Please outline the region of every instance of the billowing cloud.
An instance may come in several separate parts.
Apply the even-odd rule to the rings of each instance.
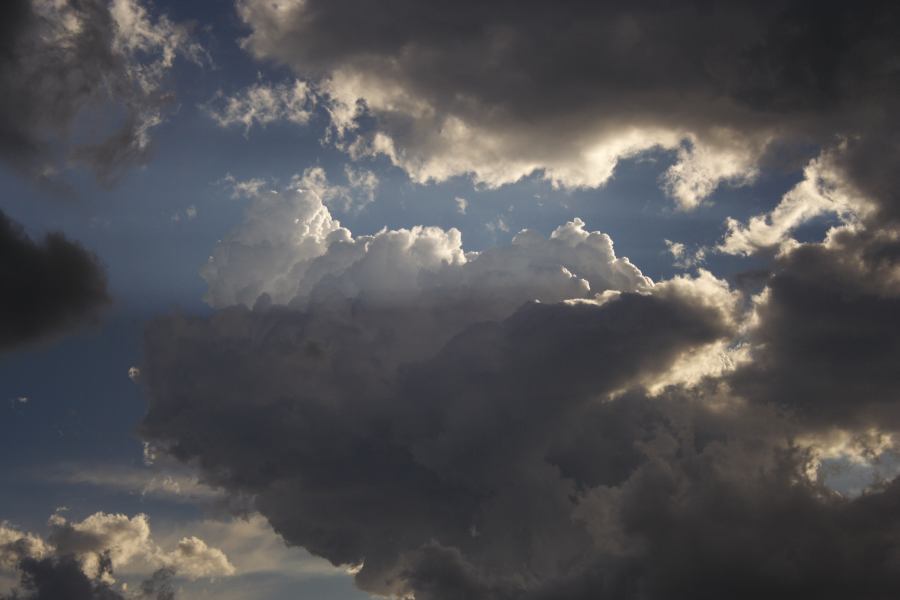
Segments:
[[[0,101],[0,157],[35,178],[52,179],[61,167],[74,162],[90,166],[102,181],[111,181],[124,167],[144,161],[150,147],[150,131],[162,122],[166,108],[173,100],[162,84],[178,55],[198,62],[204,59],[203,50],[190,39],[187,29],[163,16],[153,19],[139,0],[15,0],[4,3],[0,47],[0,77],[5,96]],[[98,119],[102,126],[99,136],[79,134],[79,117]],[[110,112],[121,115],[115,123],[105,118]]]
[[[614,252],[611,239],[575,220],[556,229],[549,238],[524,230],[508,245],[478,253],[464,252],[458,231],[422,227],[355,237],[333,219],[318,195],[297,188],[260,193],[250,203],[245,223],[222,240],[204,274],[210,285],[210,302],[222,308],[210,318],[170,317],[149,327],[142,376],[151,400],[141,433],[163,451],[199,466],[210,483],[248,498],[285,539],[337,564],[357,568],[356,583],[372,593],[442,598],[462,589],[434,582],[430,569],[459,567],[476,578],[488,567],[520,595],[581,571],[597,557],[590,528],[579,516],[580,498],[601,481],[619,483],[613,474],[597,475],[584,461],[626,462],[608,467],[624,478],[640,460],[640,451],[611,441],[616,457],[578,456],[569,436],[597,411],[618,411],[621,394],[667,378],[683,356],[731,338],[738,329],[738,299],[725,283],[706,273],[654,283]],[[493,583],[479,582],[470,597],[491,597]],[[588,468],[578,477],[568,471]]]
[[[109,303],[105,273],[95,257],[78,244],[68,240],[61,233],[49,233],[41,243],[31,240],[17,224],[0,211],[0,268],[4,289],[0,303],[0,352],[72,329],[95,318],[103,307]]]
[[[586,231],[580,218],[560,227],[547,239],[533,231],[523,231],[513,239],[511,246],[490,249],[480,254],[464,252],[459,230],[430,227],[382,231],[374,235],[355,237],[334,218],[325,203],[327,194],[316,183],[322,180],[316,169],[297,178],[284,190],[266,190],[259,186],[246,192],[253,197],[243,224],[225,237],[214,250],[202,273],[210,287],[207,299],[216,308],[240,303],[251,307],[265,294],[269,301],[279,304],[303,305],[324,302],[329,294],[352,298],[363,295],[368,302],[385,302],[411,294],[429,297],[422,302],[466,302],[473,314],[506,315],[527,300],[557,301],[577,297],[589,297],[607,290],[634,291],[648,289],[653,283],[625,258],[616,257],[610,237],[602,233]]]
[[[251,30],[243,44],[255,57],[288,65],[305,81],[312,82],[331,114],[334,138],[353,156],[383,154],[420,182],[470,173],[477,182],[496,187],[536,172],[565,187],[598,186],[610,178],[618,161],[655,147],[674,151],[677,163],[663,176],[662,184],[684,209],[696,206],[720,185],[752,182],[761,166],[803,144],[831,146],[836,136],[865,136],[853,171],[871,170],[864,159],[896,146],[896,124],[891,107],[896,104],[897,8],[893,2],[869,2],[864,10],[838,2],[811,4],[801,1],[706,3],[581,3],[563,10],[543,2],[455,3],[451,10],[403,0],[371,8],[364,1],[237,0],[238,13]],[[374,127],[360,126],[360,115],[374,116]]]

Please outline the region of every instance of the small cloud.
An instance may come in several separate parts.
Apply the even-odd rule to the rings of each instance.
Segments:
[[[674,258],[673,265],[678,268],[688,269],[702,264],[705,260],[706,249],[702,247],[692,252],[688,251],[687,247],[682,243],[664,239],[669,254]]]
[[[231,173],[226,173],[226,175],[215,183],[231,189],[231,199],[250,198],[257,197],[268,182],[260,178],[253,178],[246,180],[238,180]]]
[[[457,208],[457,212],[462,215],[466,214],[468,206],[468,202],[465,198],[459,197],[455,197],[454,200],[456,204]]]
[[[195,205],[191,205],[182,211],[176,211],[171,217],[171,221],[177,223],[183,220],[189,221],[195,219],[198,215],[198,211]]]
[[[498,217],[495,221],[489,222],[485,224],[486,229],[492,233],[496,233],[500,231],[505,232],[509,232],[509,228],[508,224],[504,221],[503,217]]]

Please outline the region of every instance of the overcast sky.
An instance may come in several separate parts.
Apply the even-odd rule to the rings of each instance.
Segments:
[[[0,13],[0,600],[222,599],[249,600],[404,598],[427,600],[750,598],[885,598],[900,595],[900,437],[900,36],[900,8],[889,2],[592,2],[364,0],[10,0]]]

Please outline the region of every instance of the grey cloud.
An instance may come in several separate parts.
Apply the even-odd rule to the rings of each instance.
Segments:
[[[371,337],[357,324],[376,319],[391,325],[393,312],[404,314],[406,306],[355,305],[351,320],[322,308],[294,309],[278,306],[223,309],[209,319],[178,317],[159,321],[147,331],[146,362],[142,370],[151,400],[141,428],[142,435],[180,459],[198,463],[210,481],[236,493],[256,496],[256,506],[284,538],[338,564],[364,564],[356,579],[362,588],[381,594],[416,591],[418,597],[428,598],[427,587],[415,573],[425,558],[422,548],[444,546],[484,568],[486,564],[516,580],[527,570],[530,585],[555,576],[591,546],[591,536],[572,517],[577,486],[545,458],[579,411],[652,373],[664,372],[682,351],[731,335],[733,326],[727,312],[702,303],[682,289],[659,284],[647,294],[625,293],[604,302],[528,303],[508,318],[466,326],[436,353],[408,358],[395,369],[381,355],[390,352],[390,335],[417,335],[386,326]]]
[[[18,565],[21,578],[20,588],[15,590],[11,594],[2,596],[3,600],[124,600],[126,596],[114,589],[111,585],[99,578],[91,579],[84,572],[78,560],[72,555],[39,558],[25,557]],[[171,583],[172,571],[168,569],[160,569],[149,579],[142,583],[140,596],[127,595],[128,598],[151,598],[157,600],[174,600],[176,596]]]
[[[173,95],[163,89],[163,80],[176,55],[202,61],[202,49],[188,39],[187,30],[163,17],[152,20],[139,0],[108,2],[101,0],[68,0],[60,2],[13,0],[2,7],[3,29],[0,44],[0,84],[5,92],[0,103],[0,158],[36,180],[55,180],[60,170],[76,162],[89,166],[102,182],[112,182],[125,167],[144,162],[150,149],[149,131],[160,123]],[[92,139],[74,133],[80,115],[111,107],[122,113],[121,123],[99,119],[101,135]]]
[[[895,431],[900,424],[897,401],[900,397],[900,375],[896,367],[900,358],[900,287],[897,275],[900,246],[893,230],[855,230],[847,228],[832,233],[826,242],[799,247],[777,261],[775,270],[768,282],[768,295],[758,308],[760,321],[749,338],[755,345],[752,362],[731,376],[736,392],[760,402],[772,402],[795,412],[798,417],[817,427],[832,426],[859,429],[874,427]]]
[[[28,238],[21,228],[0,212],[0,274],[5,290],[0,301],[0,352],[64,332],[94,319],[109,302],[105,273],[95,257],[78,244],[68,240],[61,233],[50,233],[39,243]]]
[[[385,153],[419,180],[437,179],[468,172],[487,184],[505,184],[538,169],[562,186],[598,185],[607,180],[618,159],[658,145],[680,153],[663,182],[684,207],[694,206],[721,184],[751,181],[760,162],[772,166],[788,147],[807,144],[831,146],[837,137],[862,138],[861,147],[893,146],[898,124],[891,114],[900,90],[896,65],[900,49],[895,33],[900,14],[894,2],[868,2],[862,5],[784,0],[778,2],[678,3],[650,0],[626,5],[610,2],[551,4],[540,2],[460,2],[451,8],[401,0],[379,4],[377,9],[355,0],[337,2],[237,0],[238,11],[251,30],[244,44],[256,57],[288,64],[302,77],[318,82],[321,93],[330,99],[338,138],[355,130],[356,100],[361,97],[376,120],[376,132],[362,140],[350,135],[343,138],[350,154]]]
[[[125,600],[122,595],[101,580],[92,580],[86,576],[77,560],[71,555],[61,557],[49,557],[41,559],[27,558],[23,559],[20,564],[22,594],[15,592],[10,596],[6,596],[4,600],[56,600],[64,598],[68,600]]]

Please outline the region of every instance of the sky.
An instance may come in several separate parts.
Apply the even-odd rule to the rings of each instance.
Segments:
[[[0,600],[234,599],[429,600],[747,598],[887,598],[900,594],[900,369],[900,38],[900,8],[889,2],[594,2],[347,0],[10,0],[0,13]]]

